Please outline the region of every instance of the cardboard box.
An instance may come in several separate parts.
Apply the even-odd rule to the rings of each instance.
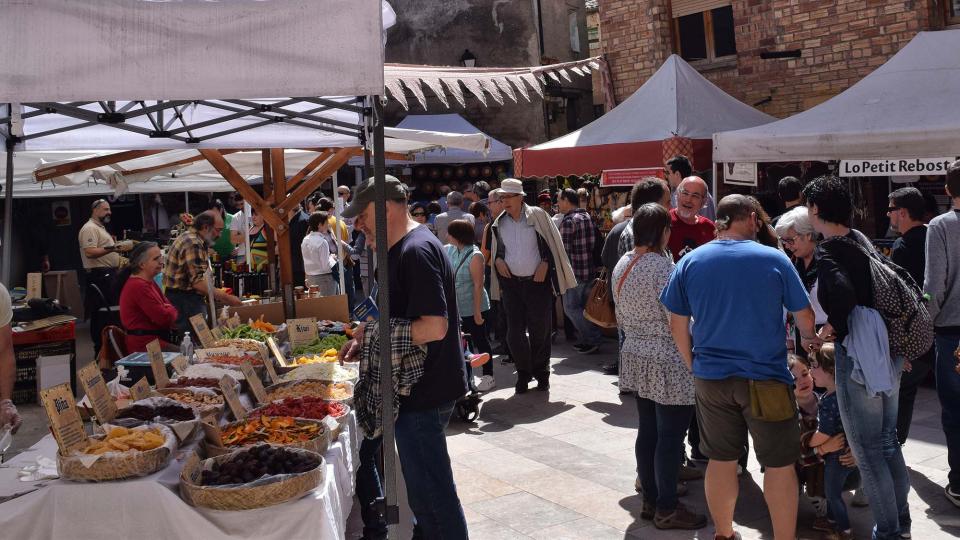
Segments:
[[[330,296],[297,300],[295,304],[295,312],[297,318],[308,318],[312,317],[321,320],[327,320],[343,322],[350,322],[350,318],[346,295]]]
[[[37,358],[37,387],[38,391],[62,384],[70,384],[71,380],[71,354],[61,354],[63,355],[41,356]]]
[[[44,296],[48,298],[54,298],[58,300],[60,304],[68,307],[72,315],[78,318],[83,318],[84,314],[84,307],[81,297],[77,274],[75,270],[65,270],[63,271],[51,271],[44,274],[43,279],[43,286]]]
[[[282,303],[270,303],[268,304],[261,304],[228,308],[228,312],[231,317],[236,313],[243,324],[250,320],[258,320],[262,314],[264,321],[277,325],[283,324],[286,319]]]

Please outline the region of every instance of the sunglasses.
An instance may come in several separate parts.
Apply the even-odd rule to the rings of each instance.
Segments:
[[[416,217],[421,217],[426,215],[425,212],[419,211],[417,212],[413,212],[412,215]]]
[[[894,206],[892,206],[887,208],[887,214],[891,213],[900,209],[901,208]]]

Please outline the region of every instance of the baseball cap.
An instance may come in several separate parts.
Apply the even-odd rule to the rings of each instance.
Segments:
[[[341,214],[343,218],[354,218],[366,208],[368,204],[374,202],[375,198],[375,181],[372,176],[358,191],[350,204]],[[385,188],[386,200],[407,200],[409,191],[407,187],[403,184],[395,177],[391,175],[385,175]]]

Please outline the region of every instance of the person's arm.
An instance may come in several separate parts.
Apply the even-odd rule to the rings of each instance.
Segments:
[[[488,235],[491,228],[491,223],[489,223],[485,226],[481,241],[480,250],[484,257],[484,260],[490,262],[490,249],[488,243]]]
[[[16,407],[12,401],[12,396],[16,375],[16,364],[12,341],[12,330],[10,324],[12,317],[11,303],[9,295],[4,287],[0,284],[0,319],[3,323],[0,327],[0,427],[10,424],[12,433],[16,433],[22,421]]]
[[[926,306],[932,320],[935,320],[941,309],[947,286],[947,275],[946,271],[948,258],[945,239],[942,232],[938,226],[927,227],[925,254],[925,264],[923,290],[927,299]]]
[[[134,297],[136,302],[140,305],[141,310],[154,325],[159,328],[172,328],[178,316],[177,310],[162,294],[159,289],[153,283],[143,282],[143,286],[139,286],[139,279],[130,279],[125,287],[133,285],[138,288],[129,292],[136,293]]]
[[[206,276],[207,268],[206,252],[198,245],[193,245],[189,260],[185,261],[185,264],[189,265],[189,271],[192,281],[192,287],[196,293],[206,298],[210,292],[208,289]],[[227,294],[219,289],[213,288],[212,293],[215,301],[230,306],[240,306],[242,303],[238,297]]]
[[[692,337],[690,333],[690,316],[683,316],[672,313],[670,315],[670,327],[673,338],[679,352],[688,370],[692,371],[693,354],[692,349]]]
[[[117,251],[116,246],[107,246],[102,248],[94,247],[84,248],[84,252],[87,257],[93,259],[99,258],[114,252]]]
[[[446,335],[448,327],[448,321],[446,316],[439,316],[425,315],[413,320],[411,329],[412,341],[414,345],[424,345],[431,342],[442,340]]]
[[[817,431],[810,437],[809,444],[812,447],[819,447],[825,443],[830,439],[830,436],[819,431]]]
[[[469,269],[473,286],[473,317],[475,324],[482,325],[484,321],[482,315],[482,302],[484,291],[484,283],[485,279],[483,257],[474,255],[470,262]]]
[[[847,318],[857,304],[856,290],[846,271],[828,251],[822,249],[818,264],[818,277],[819,281],[818,298],[827,315],[829,324],[835,331],[847,335]]]
[[[801,340],[804,350],[809,350],[809,346],[817,346],[821,341],[816,334],[815,315],[812,307],[809,306],[798,312],[792,312],[795,323],[801,335]]]

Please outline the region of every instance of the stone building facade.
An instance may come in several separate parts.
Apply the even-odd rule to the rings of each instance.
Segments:
[[[960,24],[960,0],[837,0],[599,0],[599,22],[601,33],[601,47],[609,62],[618,103],[630,95],[674,52],[683,56],[707,78],[738,99],[774,116],[785,117],[809,108],[847,89],[887,60],[922,30],[934,30]]]
[[[432,65],[459,65],[467,49],[474,56],[478,67],[509,67],[532,66],[589,58],[584,0],[390,0],[397,15],[397,24],[387,32],[386,62]],[[387,110],[388,125],[394,125],[407,114],[457,112],[486,133],[515,148],[538,143],[565,134],[594,120],[590,78],[575,79],[572,84],[548,85],[546,101],[531,93],[531,103],[521,98],[517,104],[507,99],[503,106],[484,107],[473,96],[467,97],[467,107],[463,110],[453,99],[449,110],[427,90],[429,110],[423,111],[414,99],[408,112],[392,101]]]

